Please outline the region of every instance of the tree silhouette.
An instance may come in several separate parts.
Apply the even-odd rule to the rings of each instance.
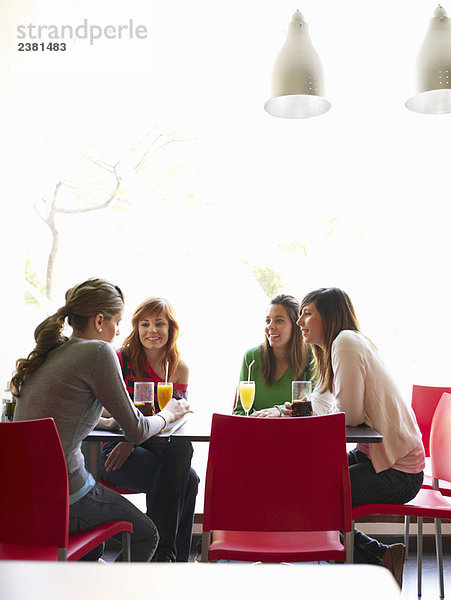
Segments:
[[[124,176],[122,170],[126,173],[126,177],[135,175],[140,171],[152,155],[171,143],[185,141],[175,137],[173,132],[169,134],[158,133],[155,127],[129,150],[124,160],[110,163],[86,154],[81,155],[81,161],[87,166],[82,171],[82,184],[75,183],[79,175],[75,173],[73,179],[62,178],[57,181],[50,199],[43,197],[39,204],[34,204],[35,211],[50,230],[52,242],[47,261],[45,288],[46,298],[52,299],[54,284],[55,265],[58,255],[60,239],[60,230],[58,226],[58,215],[72,215],[104,210],[118,204]],[[89,169],[94,174],[95,183],[86,184],[86,173]],[[98,180],[100,176],[106,177],[111,182],[98,184]],[[122,199],[123,206],[127,203]]]

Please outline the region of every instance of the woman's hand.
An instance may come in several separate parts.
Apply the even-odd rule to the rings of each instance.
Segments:
[[[162,415],[168,424],[179,419],[189,412],[191,412],[189,403],[185,399],[177,400],[172,398],[168,403],[163,410],[157,413]]]
[[[113,417],[100,417],[96,427],[98,429],[113,431],[120,429],[120,425],[117,422]]]
[[[285,417],[291,417],[291,410],[292,404],[289,402],[285,402],[284,406],[282,408],[282,416]]]
[[[119,442],[107,456],[105,463],[105,468],[107,472],[111,471],[116,471],[120,469],[126,461],[134,449],[134,445],[130,442]]]
[[[253,417],[260,418],[265,418],[280,417],[281,415],[277,407],[273,407],[271,408],[267,408],[256,411],[249,416]]]

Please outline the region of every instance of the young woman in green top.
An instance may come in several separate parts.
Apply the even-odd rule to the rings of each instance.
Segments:
[[[247,381],[249,365],[254,361],[251,370],[251,379],[255,381],[255,399],[250,414],[255,417],[281,417],[281,409],[286,401],[291,401],[291,384],[293,380],[311,380],[310,361],[311,357],[307,346],[303,341],[300,331],[296,324],[299,316],[300,304],[293,296],[286,294],[279,294],[271,299],[266,315],[265,334],[265,341],[260,345],[245,352],[242,362],[240,374],[240,381]],[[245,415],[237,389],[237,400],[233,413],[239,415]]]

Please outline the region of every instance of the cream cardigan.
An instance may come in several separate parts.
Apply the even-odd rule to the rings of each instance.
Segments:
[[[383,434],[383,443],[369,444],[369,456],[376,472],[380,472],[389,468],[397,461],[415,450],[421,441],[421,434],[411,407],[404,401],[399,390],[370,341],[361,334],[350,330],[342,330],[332,343],[331,359],[334,376],[333,391],[337,404],[337,410],[345,412],[347,425],[356,426],[363,423]]]

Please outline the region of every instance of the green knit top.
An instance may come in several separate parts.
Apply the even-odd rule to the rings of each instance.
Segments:
[[[247,381],[249,365],[254,359],[255,361],[251,369],[251,380],[255,381],[255,399],[250,414],[258,410],[269,408],[276,406],[282,408],[285,402],[291,402],[291,386],[293,378],[293,371],[290,365],[282,377],[271,385],[266,382],[262,374],[263,356],[261,344],[246,351],[243,358],[240,373],[240,381]],[[240,415],[244,415],[245,413],[240,401],[239,390],[239,383],[238,381],[237,392],[237,399],[233,414]],[[309,367],[303,374],[301,380],[310,380],[311,377]]]

